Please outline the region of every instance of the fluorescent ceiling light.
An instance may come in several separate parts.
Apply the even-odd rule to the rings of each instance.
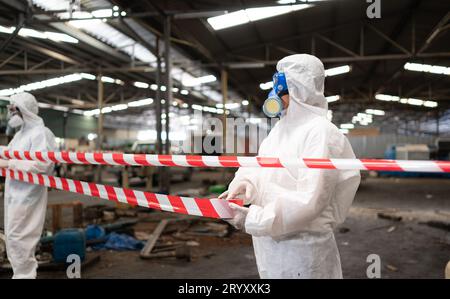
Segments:
[[[270,82],[261,83],[260,85],[260,89],[264,90],[268,90],[273,88],[273,81],[268,81]]]
[[[245,106],[249,105],[249,101],[247,100],[243,100],[242,103],[243,106]]]
[[[97,18],[104,18],[111,17],[113,13],[114,12],[110,9],[99,9],[101,10],[96,10],[91,12],[92,16],[96,17]]]
[[[195,86],[201,85],[201,84],[213,82],[217,80],[217,78],[213,75],[208,75],[204,76],[195,78],[183,79],[181,83],[182,83],[182,85],[190,87]]]
[[[341,66],[328,69],[325,70],[325,76],[327,77],[334,76],[350,72],[351,70],[351,69],[350,65],[343,65],[345,66]]]
[[[222,15],[208,18],[207,21],[212,27],[215,30],[219,30],[244,24],[251,22],[268,18],[280,15],[307,8],[311,6],[307,4],[299,4],[297,5],[291,5],[275,6],[254,8],[250,8],[236,11]]]
[[[111,78],[112,77],[102,76],[101,79],[102,82],[111,83],[115,83],[115,79]]]
[[[407,103],[411,105],[422,106],[424,103],[424,101],[419,99],[412,98],[408,98],[410,99],[407,99]]]
[[[83,79],[94,80],[96,79],[96,76],[86,73],[75,73],[72,74],[45,80],[22,85],[16,88],[12,88],[0,90],[0,96],[8,96],[19,93],[27,91],[31,91],[59,85],[73,82],[78,81]],[[123,85],[123,81],[119,79],[115,79],[108,77],[104,76],[100,79],[104,82],[119,84]]]
[[[431,108],[434,108],[438,106],[438,102],[429,100],[424,100],[413,98],[401,98],[397,96],[395,96],[384,94],[375,94],[375,99],[383,101],[390,101],[399,102],[403,104],[407,104],[417,106],[423,106]]]
[[[240,104],[238,103],[226,103],[225,106],[226,109],[236,109],[240,107]],[[215,105],[217,106],[215,107],[219,108],[223,108],[223,104],[219,104],[221,103]]]
[[[182,90],[179,92],[183,95],[188,95],[189,93],[189,91],[187,90]]]
[[[438,106],[438,103],[434,101],[425,101],[423,104],[423,106],[428,107],[434,108]]]
[[[82,73],[79,75],[81,75],[83,79],[94,80],[96,80],[96,76],[88,73]]]
[[[436,74],[450,75],[450,67],[441,66],[425,64],[411,63],[407,63],[404,65],[404,69],[412,71],[425,72]]]
[[[145,89],[149,87],[149,84],[148,84],[144,82],[134,82],[133,84],[134,86],[139,88],[143,88]]]
[[[57,42],[78,43],[78,39],[72,37],[66,34],[54,32],[42,31],[38,31],[33,29],[25,28],[21,28],[17,34],[23,37],[30,37],[42,39],[48,39]],[[1,26],[0,24],[0,32],[3,33],[11,34],[15,31],[16,27],[9,27]]]
[[[138,107],[152,104],[153,103],[153,99],[151,98],[147,98],[143,99],[130,102],[128,104],[129,107]]]
[[[20,87],[0,90],[0,96],[8,96],[19,93],[32,91],[54,86],[67,83],[78,81],[83,79],[82,74],[73,74],[59,77],[46,80],[35,82],[19,86]]]
[[[110,108],[114,111],[117,111],[124,110],[128,108],[128,105],[126,104],[118,104],[113,106]]]
[[[385,115],[385,111],[381,110],[373,109],[367,109],[364,111],[368,114],[377,115],[377,116],[381,116]]]
[[[328,103],[334,102],[340,100],[340,96],[338,95],[335,95],[331,96],[327,96],[326,99]]]

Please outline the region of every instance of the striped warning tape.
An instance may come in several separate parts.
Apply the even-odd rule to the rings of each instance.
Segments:
[[[320,159],[316,158],[286,159],[271,157],[218,156],[182,155],[163,155],[141,154],[108,153],[60,152],[45,152],[11,151],[0,151],[0,158],[7,159],[32,160],[47,162],[78,164],[113,165],[148,166],[167,166],[196,167],[258,167],[281,168],[291,167],[306,168],[332,169],[349,170],[367,170],[390,171],[413,172],[450,172],[450,161],[425,161],[403,160],[363,159]]]
[[[1,176],[34,184],[86,195],[142,207],[177,213],[214,218],[230,218],[234,215],[226,200],[214,198],[210,199],[202,198],[195,198],[154,193],[122,188],[106,185],[92,183],[46,175],[1,168]],[[243,205],[242,200],[230,200],[236,204]]]

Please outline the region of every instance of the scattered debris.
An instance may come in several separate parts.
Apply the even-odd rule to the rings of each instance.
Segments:
[[[391,227],[391,225],[382,225],[384,226],[380,226],[372,228],[366,230],[366,232],[377,230],[383,229]]]
[[[141,258],[145,259],[160,258],[171,257],[175,257],[178,259],[183,259],[189,261],[191,261],[192,257],[191,252],[191,247],[189,246],[180,246],[182,247],[177,247],[174,251],[164,252],[152,253],[144,255],[141,254]]]
[[[151,234],[142,231],[138,231],[134,233],[134,237],[139,240],[144,241],[149,239],[150,235]]]
[[[377,213],[377,217],[381,219],[384,219],[398,222],[401,221],[402,221],[402,217],[400,216],[393,215],[384,213],[379,212],[381,213]]]
[[[142,249],[140,253],[140,258],[145,258],[149,256],[158,239],[168,224],[170,220],[168,219],[163,219],[158,225],[150,236],[145,245]]]
[[[116,216],[121,217],[137,217],[137,210],[133,209],[129,208],[131,209],[116,209],[115,212]]]
[[[388,228],[387,231],[389,233],[393,232],[396,228],[396,226],[392,226]]]
[[[106,222],[110,222],[114,220],[115,220],[116,216],[115,212],[113,211],[103,211],[102,220]]]
[[[398,270],[398,268],[392,265],[388,264],[386,267],[387,269],[393,272],[397,272]]]

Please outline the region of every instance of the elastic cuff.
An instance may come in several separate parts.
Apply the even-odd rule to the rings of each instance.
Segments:
[[[272,207],[270,205],[263,208],[263,207],[255,205],[251,205],[248,212],[245,223],[244,228],[245,226],[245,231],[253,236],[261,236],[270,235],[271,230],[275,215],[273,211],[271,211]]]

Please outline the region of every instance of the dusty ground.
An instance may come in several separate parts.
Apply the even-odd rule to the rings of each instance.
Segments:
[[[450,232],[442,229],[433,228],[420,223],[429,220],[437,220],[450,222],[450,180],[426,179],[369,178],[362,183],[349,216],[344,224],[336,230],[336,236],[342,260],[344,278],[365,278],[367,265],[366,259],[369,254],[377,254],[381,257],[382,269],[381,274],[383,278],[443,278],[446,263],[450,260]],[[250,237],[237,232],[229,238],[202,237],[197,239],[201,245],[194,252],[198,257],[189,262],[172,259],[148,260],[140,260],[138,252],[124,252],[102,251],[90,254],[100,254],[101,259],[98,263],[82,269],[82,277],[87,278],[258,278]],[[199,186],[204,178],[220,180],[224,174],[215,172],[196,173],[192,183],[173,183],[173,193],[188,188]],[[49,202],[80,199],[87,205],[92,204],[104,203],[104,201],[57,191],[51,191]],[[378,211],[403,216],[402,221],[398,222],[377,218]],[[39,278],[65,278],[65,271],[41,272]],[[7,278],[10,274],[2,273],[0,278]],[[136,228],[142,230],[146,226]]]

